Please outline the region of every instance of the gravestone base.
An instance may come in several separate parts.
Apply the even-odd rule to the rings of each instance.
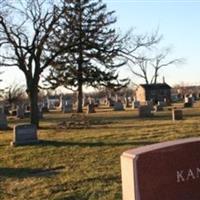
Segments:
[[[14,147],[21,146],[30,145],[35,144],[39,144],[40,142],[40,140],[31,140],[33,141],[23,142],[16,142],[12,141],[10,142],[10,146]]]

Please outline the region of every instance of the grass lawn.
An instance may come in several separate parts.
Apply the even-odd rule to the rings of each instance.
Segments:
[[[31,145],[16,147],[11,147],[9,144],[12,139],[12,130],[0,132],[0,199],[3,200],[65,200],[121,200],[121,190],[120,156],[124,150],[154,143],[182,138],[200,136],[200,108],[189,108],[183,110],[184,116],[184,120],[172,122],[171,117],[171,111],[166,110],[155,114],[154,118],[144,119],[138,119],[136,111],[129,110],[121,112],[109,112],[105,109],[100,110],[96,113],[88,115],[90,122],[90,126],[86,128],[75,128],[61,129],[56,125],[64,120],[69,121],[70,114],[63,114],[56,112],[46,114],[41,122],[41,128],[38,133],[41,143],[35,145]],[[27,120],[17,120],[10,117],[8,125],[12,128],[14,124],[24,122]]]

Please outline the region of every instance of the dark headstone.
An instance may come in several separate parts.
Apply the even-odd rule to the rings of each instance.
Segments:
[[[178,120],[182,120],[183,119],[183,115],[182,110],[176,109],[172,109],[172,119],[173,121]]]
[[[139,108],[140,104],[140,102],[138,101],[133,101],[132,104],[132,108],[134,109]]]
[[[92,102],[91,104],[88,104],[87,107],[87,113],[95,113],[95,106]]]
[[[122,180],[123,196],[123,200],[200,200],[200,138],[193,138],[191,139],[185,139],[171,142],[167,142],[148,146],[135,149],[124,152],[121,157]]]
[[[27,118],[29,118],[31,113],[29,112],[31,111],[25,111],[24,113],[24,117]]]
[[[42,112],[45,113],[49,112],[49,110],[47,106],[43,106],[42,108]]]
[[[150,117],[154,115],[151,113],[152,107],[148,105],[142,105],[144,106],[140,106],[139,109],[139,117],[143,118],[144,117]]]
[[[16,109],[17,115],[17,117],[21,119],[24,118],[24,113],[25,111],[23,106],[22,105],[18,105],[20,106],[17,106],[17,111]]]
[[[188,103],[184,103],[184,107],[186,108],[190,108],[194,106],[193,105],[191,102],[186,102]]]
[[[15,146],[20,145],[31,144],[36,143],[38,142],[37,135],[37,129],[35,125],[31,124],[25,124],[21,125],[17,125],[14,127],[13,134],[13,142],[12,140],[11,145]]]
[[[16,110],[12,110],[11,113],[12,116],[16,116],[17,115],[17,111]]]
[[[123,106],[122,102],[119,101],[114,103],[114,108],[113,106],[114,111],[123,111],[124,109],[124,104]]]
[[[155,112],[162,111],[163,111],[163,107],[160,105],[154,105],[154,110]]]
[[[2,113],[0,115],[0,130],[6,130],[8,128],[8,124],[6,114]]]

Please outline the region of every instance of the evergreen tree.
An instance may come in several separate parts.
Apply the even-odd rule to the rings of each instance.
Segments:
[[[52,89],[62,85],[67,88],[76,89],[78,96],[78,103],[77,112],[82,112],[83,85],[87,86],[98,87],[103,86],[113,88],[119,88],[128,84],[128,79],[118,80],[118,76],[117,69],[125,64],[126,62],[121,56],[122,50],[128,37],[128,35],[121,37],[116,32],[114,25],[116,21],[116,17],[113,17],[114,11],[108,12],[105,4],[103,4],[101,0],[65,0],[65,5],[66,11],[60,25],[60,28],[55,30],[57,37],[57,43],[49,43],[49,48],[52,50],[57,48],[61,43],[66,45],[66,50],[62,55],[58,57],[56,61],[51,63],[52,67],[49,74],[46,78],[46,80]]]

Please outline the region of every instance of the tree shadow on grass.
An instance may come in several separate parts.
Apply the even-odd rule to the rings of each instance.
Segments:
[[[46,177],[56,175],[60,173],[64,168],[65,167],[61,166],[59,167],[47,169],[43,168],[34,168],[36,169],[30,168],[0,168],[0,177],[20,178],[40,177]]]
[[[116,142],[101,142],[103,141],[88,142],[70,141],[69,142],[65,141],[59,141],[47,140],[43,140],[37,145],[46,146],[53,146],[57,147],[70,146],[89,147],[110,147],[127,146],[141,146],[153,144],[157,141],[134,141]]]

